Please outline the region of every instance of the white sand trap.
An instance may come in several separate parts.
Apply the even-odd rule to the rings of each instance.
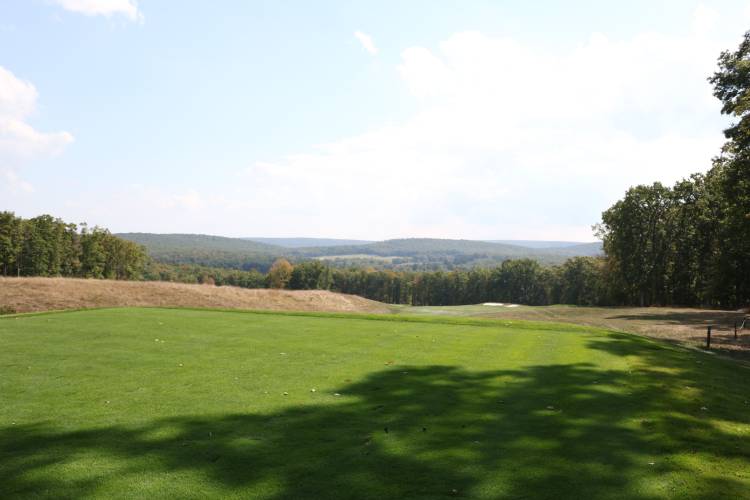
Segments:
[[[493,306],[497,307],[500,306],[500,307],[505,305],[502,303],[491,302],[487,302],[482,304],[484,306]]]
[[[507,307],[512,308],[519,307],[519,305],[517,304],[509,304],[504,307]]]

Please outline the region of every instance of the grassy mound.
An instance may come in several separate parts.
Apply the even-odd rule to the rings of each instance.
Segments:
[[[746,368],[703,353],[679,349],[642,338],[569,325],[444,321],[440,318],[405,321],[339,317],[157,309],[115,309],[0,318],[0,498],[26,497],[325,498],[747,498],[750,490],[750,373]]]
[[[291,311],[366,312],[374,313],[390,312],[390,308],[384,304],[357,296],[318,290],[298,290],[250,289],[228,286],[199,285],[165,282],[150,282],[63,278],[0,278],[0,312],[26,312],[107,307],[141,307],[145,306],[168,307],[203,307],[241,309],[261,309]]]

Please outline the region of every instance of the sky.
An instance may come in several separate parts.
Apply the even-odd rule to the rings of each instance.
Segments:
[[[750,1],[633,0],[619,1],[329,1],[0,0],[0,208],[27,217],[48,213],[70,222],[104,226],[115,232],[203,233],[229,236],[386,238],[411,237],[593,241],[592,225],[630,186],[658,181],[669,184],[710,167],[723,142],[722,130],[728,123],[707,81],[722,50],[734,50],[750,24]]]

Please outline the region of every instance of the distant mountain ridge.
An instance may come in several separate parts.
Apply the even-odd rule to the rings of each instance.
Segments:
[[[509,258],[520,258],[538,256],[592,256],[601,254],[601,242],[587,243],[568,242],[564,246],[554,247],[551,243],[566,243],[564,242],[540,242],[539,246],[534,247],[510,243],[511,240],[504,240],[508,243],[491,242],[476,240],[453,239],[417,238],[405,238],[381,241],[367,244],[320,247],[303,247],[296,249],[300,253],[311,256],[320,256],[341,255],[351,253],[360,253],[384,256],[407,256],[415,254],[442,254],[446,253],[467,255],[476,254],[484,254]]]
[[[585,243],[553,249],[562,253],[563,254],[567,253],[571,256],[604,256],[602,242],[592,242],[590,243]]]
[[[483,240],[492,243],[508,244],[531,248],[562,248],[590,244],[591,242],[558,241],[547,240]]]
[[[376,242],[372,240],[340,239],[330,238],[296,237],[281,238],[279,237],[249,237],[241,239],[279,246],[286,248],[321,247],[348,246],[369,244]]]
[[[282,247],[278,245],[239,238],[199,234],[184,234],[132,233],[118,233],[117,236],[144,245],[150,250],[205,249],[227,251],[231,250],[261,252],[279,251]]]
[[[375,241],[322,238],[236,238],[196,234],[118,233],[120,237],[144,245],[155,260],[172,264],[192,264],[230,268],[267,270],[276,258],[285,257],[293,261],[309,259],[325,259],[330,265],[385,268],[409,270],[428,270],[495,266],[508,259],[531,258],[547,264],[558,264],[571,257],[578,256],[594,256],[602,253],[600,242],[589,243],[515,240],[484,241],[460,239],[408,238]]]
[[[332,255],[350,253],[362,253],[383,256],[409,256],[417,253],[424,254],[446,253],[457,254],[481,254],[514,256],[528,254],[530,249],[518,246],[473,240],[453,239],[418,238],[405,238],[380,241],[363,245],[327,247],[312,247],[299,249],[300,252],[310,255]]]

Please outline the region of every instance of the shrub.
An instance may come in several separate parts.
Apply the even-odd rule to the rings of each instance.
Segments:
[[[7,305],[0,305],[0,315],[14,314],[18,312],[17,311],[14,307]]]

